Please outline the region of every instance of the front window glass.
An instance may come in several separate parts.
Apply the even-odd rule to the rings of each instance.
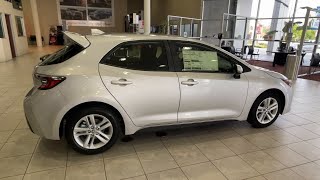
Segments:
[[[176,46],[176,67],[178,71],[186,71],[209,72],[233,73],[235,68],[234,69],[234,64],[233,62],[228,60],[228,57],[217,51],[204,47],[191,44],[177,43]]]
[[[105,59],[105,64],[112,66],[123,68],[136,70],[151,71],[167,71],[169,70],[166,50],[164,44],[160,42],[141,42],[137,43],[127,44],[121,46]]]

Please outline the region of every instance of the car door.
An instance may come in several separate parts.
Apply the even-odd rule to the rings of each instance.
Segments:
[[[170,51],[166,41],[136,41],[121,44],[107,54],[103,59],[99,66],[100,75],[106,87],[128,114],[137,126],[145,126],[157,124],[166,124],[177,123],[177,115],[180,98],[179,84],[177,74],[173,70],[173,63],[171,57],[168,53]]]
[[[248,81],[244,73],[239,79],[234,78],[234,75],[236,64],[240,64],[247,71],[249,68],[242,64],[231,57],[216,49],[199,43],[194,43],[183,41],[172,41],[171,44],[175,68],[178,74],[181,93],[180,107],[178,113],[178,122],[215,120],[230,119],[235,118],[241,115],[247,97]]]

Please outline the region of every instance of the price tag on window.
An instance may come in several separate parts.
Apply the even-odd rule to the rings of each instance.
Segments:
[[[184,70],[187,71],[193,70],[196,71],[217,71],[219,70],[218,63],[218,59],[217,52],[207,51],[201,51],[187,50],[183,50],[183,58]]]

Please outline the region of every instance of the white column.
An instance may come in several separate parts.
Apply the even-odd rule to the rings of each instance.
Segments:
[[[38,11],[37,4],[37,0],[30,0],[31,6],[32,15],[33,19],[35,33],[37,44],[38,48],[39,47],[43,46],[42,41],[42,39],[40,27]]]
[[[59,25],[62,25],[62,22],[60,8],[60,0],[56,0],[58,13],[58,21]]]
[[[148,35],[149,33],[150,35],[151,19],[151,0],[144,0],[144,33]]]
[[[270,31],[275,30],[279,30],[283,28],[284,24],[281,24],[281,20],[277,19],[272,19],[271,22]],[[272,18],[279,18],[281,13],[280,14],[281,8],[281,3],[280,3],[276,1],[274,3],[273,9],[273,13]],[[277,44],[279,45],[274,46],[275,44],[275,42],[268,42],[267,51],[274,52],[272,51],[277,51],[277,47],[281,45],[278,42]],[[282,38],[281,37],[280,33],[276,33],[273,38],[274,40],[278,40]],[[281,26],[283,27],[279,27],[279,25]]]

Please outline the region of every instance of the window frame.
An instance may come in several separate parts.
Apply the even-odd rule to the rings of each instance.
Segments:
[[[106,54],[100,61],[99,64],[101,64],[113,67],[125,69],[137,71],[154,72],[174,72],[174,64],[173,59],[171,55],[172,54],[170,48],[169,49],[169,44],[167,40],[136,40],[132,41],[129,41],[123,42],[117,45],[108,52]],[[166,53],[168,64],[168,70],[164,71],[155,71],[149,70],[151,71],[145,70],[135,69],[131,69],[123,67],[112,66],[112,65],[106,63],[110,56],[120,48],[124,46],[137,44],[141,44],[144,43],[162,43],[166,51]]]
[[[15,16],[15,21],[17,33],[18,38],[19,37],[24,37],[26,36],[25,27],[24,17],[15,15],[14,18]],[[21,24],[22,35],[19,35],[19,25],[19,23],[20,21],[20,26]],[[19,22],[18,23],[18,18],[19,20]]]
[[[217,73],[230,74],[234,74],[232,73],[223,72],[207,71],[195,71],[197,70],[189,71],[183,71],[179,69],[178,70],[177,60],[178,58],[175,52],[172,51],[175,51],[177,49],[177,45],[175,44],[184,44],[192,46],[194,46],[206,49],[209,51],[214,51],[218,53],[218,55],[221,54],[227,58],[226,60],[234,64],[237,64],[243,67],[243,73],[250,72],[251,70],[250,68],[239,61],[237,60],[233,57],[225,53],[217,48],[214,48],[210,46],[200,43],[190,41],[174,40],[170,40],[169,43],[170,46],[172,59],[173,59],[175,72],[183,72],[206,73]]]
[[[20,0],[10,0],[10,1],[12,4],[13,9],[14,9],[18,10],[23,11],[22,1]]]

